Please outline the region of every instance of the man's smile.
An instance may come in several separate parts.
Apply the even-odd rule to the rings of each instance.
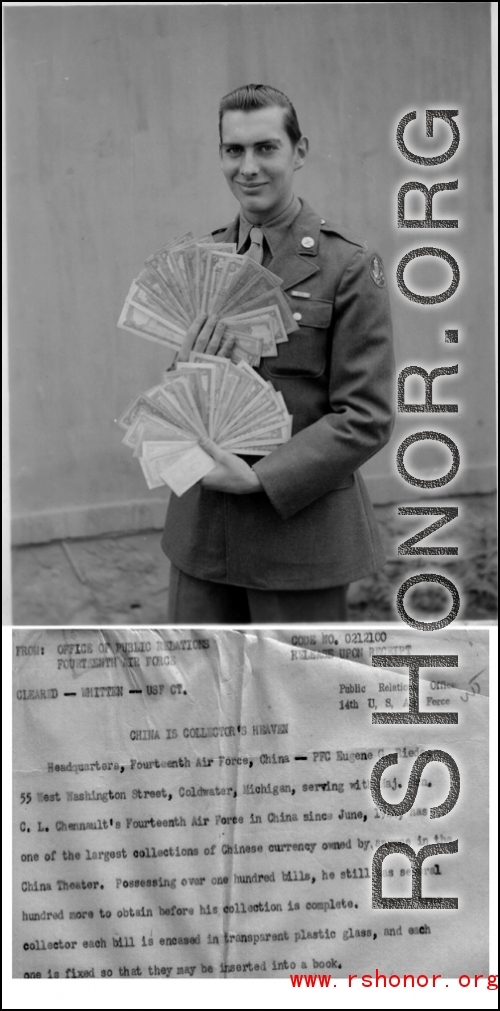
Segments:
[[[251,191],[257,190],[261,188],[265,185],[265,182],[253,183],[244,182],[236,181],[237,185],[246,190]]]

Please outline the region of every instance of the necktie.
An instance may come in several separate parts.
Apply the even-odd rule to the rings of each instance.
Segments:
[[[262,229],[258,226],[253,226],[250,231],[250,236],[251,244],[246,254],[248,257],[261,264],[263,259],[263,242],[264,238]]]

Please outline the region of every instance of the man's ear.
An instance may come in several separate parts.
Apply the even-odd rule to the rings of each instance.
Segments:
[[[294,153],[294,171],[300,169],[303,165],[307,157],[309,149],[309,142],[308,137],[302,136],[296,145]]]

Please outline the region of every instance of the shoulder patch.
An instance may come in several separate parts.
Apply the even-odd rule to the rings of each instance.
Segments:
[[[385,288],[387,283],[381,258],[375,252],[370,262],[370,276],[377,286],[379,288]]]
[[[386,286],[386,279],[381,258],[376,254],[371,256],[370,267],[370,275],[377,286],[381,288]]]

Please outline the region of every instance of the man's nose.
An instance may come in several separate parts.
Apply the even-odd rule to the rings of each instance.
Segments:
[[[249,177],[257,174],[258,170],[258,166],[253,152],[247,150],[244,154],[240,167],[240,172],[244,177]]]

